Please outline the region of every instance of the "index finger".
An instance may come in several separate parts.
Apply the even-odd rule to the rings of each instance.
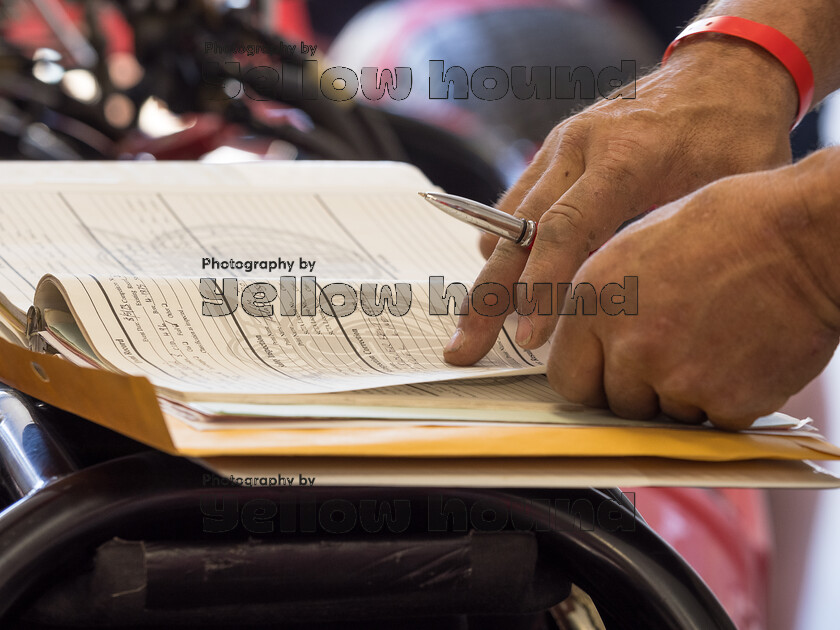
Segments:
[[[459,318],[458,328],[444,351],[445,360],[456,365],[471,365],[483,357],[493,346],[503,325],[505,316],[513,310],[514,285],[520,277],[528,259],[528,251],[512,242],[506,240],[499,242],[475,282]],[[524,197],[514,213],[517,217],[538,221],[541,215],[553,205],[583,172],[583,161],[577,152],[562,152],[562,143],[554,160]],[[510,298],[505,311],[493,316],[482,315],[473,308],[475,299],[480,299],[479,291],[483,287],[500,285],[506,289]]]
[[[558,141],[555,134],[550,134],[528,166],[519,178],[502,196],[495,205],[495,207],[511,215],[515,215],[525,198],[538,182],[548,168],[555,154]],[[490,258],[499,241],[499,237],[486,232],[482,232],[479,239],[479,249],[486,260]]]

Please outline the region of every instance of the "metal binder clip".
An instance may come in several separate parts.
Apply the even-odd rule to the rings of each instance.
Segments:
[[[25,335],[29,345],[29,349],[36,352],[46,352],[48,348],[46,343],[42,337],[36,334],[44,330],[44,323],[42,314],[40,309],[35,306],[30,306],[27,312],[27,318],[25,330]]]

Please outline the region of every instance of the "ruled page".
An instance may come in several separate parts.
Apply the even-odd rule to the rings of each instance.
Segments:
[[[515,322],[510,322],[489,354],[473,367],[455,367],[443,362],[441,350],[456,326],[454,314],[432,315],[429,311],[428,286],[412,284],[410,308],[393,314],[386,308],[374,316],[358,308],[340,316],[324,300],[311,315],[301,313],[301,298],[293,311],[275,309],[271,316],[253,316],[239,308],[224,316],[209,316],[202,311],[204,300],[198,278],[154,278],[116,275],[108,277],[70,276],[42,282],[36,303],[44,308],[55,308],[57,301],[51,290],[58,286],[100,359],[122,372],[145,376],[170,397],[180,400],[245,400],[249,402],[276,402],[283,395],[328,393],[403,384],[491,376],[543,373],[548,348],[531,353],[512,344]],[[240,280],[240,295],[252,280]]]
[[[481,267],[476,231],[433,208],[415,193],[432,187],[414,167],[398,164],[281,163],[229,166],[178,163],[148,165],[140,163],[28,164],[12,163],[0,178],[0,291],[5,297],[3,304],[19,319],[32,302],[36,282],[45,274],[115,274],[169,277],[256,277],[309,274],[326,278],[422,280],[433,274],[469,283]],[[207,268],[205,258],[219,263],[278,262],[276,270]],[[302,269],[301,261],[315,268]]]

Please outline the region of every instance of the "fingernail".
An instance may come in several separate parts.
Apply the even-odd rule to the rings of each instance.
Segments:
[[[449,341],[445,347],[444,350],[445,353],[454,352],[458,350],[462,345],[464,340],[464,334],[462,328],[457,328]]]
[[[518,320],[518,325],[515,337],[515,342],[521,346],[529,342],[533,333],[533,325],[528,316],[520,316]]]

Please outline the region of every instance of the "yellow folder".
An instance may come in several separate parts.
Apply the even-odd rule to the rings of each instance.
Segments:
[[[647,457],[703,461],[840,459],[840,449],[816,436],[724,432],[687,427],[659,428],[592,426],[505,425],[485,423],[463,426],[428,426],[381,421],[381,425],[362,427],[343,427],[340,421],[330,428],[307,429],[278,427],[276,423],[267,428],[199,430],[162,412],[153,387],[147,379],[76,366],[56,356],[35,353],[0,340],[0,380],[51,405],[64,409],[160,450],[189,457],[250,456],[432,457],[441,458],[504,457]]]

